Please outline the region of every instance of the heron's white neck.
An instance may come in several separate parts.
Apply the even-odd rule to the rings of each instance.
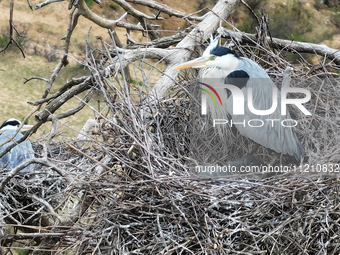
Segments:
[[[236,70],[240,62],[240,59],[236,57],[232,54],[226,54],[228,55],[221,56],[217,56],[215,60],[213,61],[208,61],[206,64],[207,67],[215,67],[219,69],[223,70],[226,75]],[[206,77],[209,78],[217,78],[215,77]]]
[[[10,126],[6,126],[2,128],[1,129],[0,131],[2,132],[7,130],[11,130],[16,131],[18,128],[18,126],[14,126],[8,125]]]
[[[216,59],[218,63],[219,67],[229,74],[231,72],[237,69],[238,65],[239,65],[240,59],[231,54],[228,54],[228,55],[221,57],[217,57]]]

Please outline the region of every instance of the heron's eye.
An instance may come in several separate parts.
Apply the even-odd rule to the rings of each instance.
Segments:
[[[216,55],[212,55],[210,58],[212,59],[210,60],[215,60],[216,59]]]

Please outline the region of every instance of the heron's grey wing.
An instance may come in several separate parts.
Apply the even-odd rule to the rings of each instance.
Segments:
[[[11,166],[9,165],[10,159],[11,154],[8,152],[1,158],[0,159],[0,169],[11,169]],[[6,135],[2,134],[0,134],[0,144],[2,144],[4,142],[8,141],[8,139]],[[0,147],[0,153],[1,153],[13,142],[10,142]]]
[[[6,155],[0,159],[0,166],[1,168],[5,168],[10,170],[18,166],[23,163],[26,159],[29,159],[34,158],[34,154],[32,146],[29,140],[26,140],[21,143],[13,148],[12,148],[10,152],[6,153]],[[8,141],[9,138],[12,137],[15,132],[14,130],[7,130],[0,135],[0,142]],[[0,147],[0,152],[2,152],[9,146],[14,142],[9,142],[4,145],[4,146]],[[22,170],[23,171],[29,171],[34,170],[34,165],[32,164]],[[14,140],[17,141],[22,138],[23,134],[19,133],[15,136]]]
[[[223,103],[224,107],[215,107],[214,103],[208,96],[207,103],[213,119],[224,119],[231,114],[233,123],[232,128],[236,127],[239,132],[243,135],[266,147],[271,149],[279,153],[288,154],[299,160],[304,153],[304,149],[297,138],[293,128],[289,127],[282,127],[281,122],[286,119],[290,119],[289,113],[285,116],[281,116],[281,97],[278,91],[278,106],[275,112],[269,115],[256,115],[249,111],[247,103],[247,88],[252,86],[253,92],[253,105],[256,110],[266,110],[271,108],[272,104],[272,91],[276,86],[262,67],[252,60],[244,58],[240,58],[240,62],[235,71],[228,73],[219,68],[215,67],[207,68],[203,70],[202,77],[204,77],[203,82],[213,85],[221,82],[235,85],[243,91],[245,100],[244,108],[245,110],[245,115],[233,115],[233,95],[225,89],[216,88],[217,93],[226,101]],[[251,120],[257,120],[264,123],[261,127],[250,127],[248,123],[250,120],[252,125],[257,125]],[[277,119],[273,122],[267,120],[269,119]],[[222,82],[221,77],[223,77]]]
[[[282,121],[291,119],[291,118],[288,112],[286,116],[281,115],[281,96],[279,90],[277,96],[278,98],[276,111],[269,115],[254,115],[249,109],[245,99],[245,115],[234,115],[233,118],[234,123],[242,123],[244,120],[244,124],[235,124],[241,134],[248,137],[258,143],[279,153],[288,154],[295,157],[298,162],[304,153],[304,150],[296,135],[293,127],[286,127],[282,125]],[[248,98],[248,87],[252,87],[253,95],[253,105],[256,110],[266,110],[271,108],[273,102],[272,97],[273,97],[272,90],[277,87],[269,77],[267,78],[250,78],[247,83],[247,86],[242,89],[245,98]],[[252,120],[258,120],[257,123]],[[288,122],[284,124],[288,126]],[[252,126],[249,125],[250,122]]]
[[[16,162],[16,166],[15,167],[21,164],[28,159],[30,159],[34,158],[34,152],[31,144],[29,140],[26,140],[24,141],[12,149],[15,151],[12,151],[12,158],[15,158]],[[21,171],[33,171],[34,169],[35,164],[30,164],[30,165],[26,167]],[[18,140],[16,136],[15,140]]]

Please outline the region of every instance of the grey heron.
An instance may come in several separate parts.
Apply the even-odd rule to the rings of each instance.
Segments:
[[[0,159],[0,169],[11,170],[23,163],[27,159],[34,158],[34,152],[31,144],[29,140],[26,140],[18,144],[14,147],[1,158]],[[0,144],[7,141],[14,135],[21,123],[20,121],[12,118],[5,121],[0,127]],[[8,142],[0,147],[0,154],[10,145],[14,143],[13,142],[17,141],[23,137],[22,133],[18,132],[13,139],[13,141]],[[30,165],[23,169],[22,171],[34,171],[34,164],[30,164]],[[32,125],[24,125],[21,130],[22,131],[28,130],[28,129],[32,128]]]
[[[211,36],[211,42],[201,57],[184,63],[174,67],[174,69],[183,69],[191,67],[196,68],[204,68],[201,74],[202,82],[230,84],[237,86],[244,93],[244,115],[233,115],[233,93],[224,88],[215,88],[223,102],[223,107],[215,107],[213,100],[207,100],[207,104],[210,110],[213,119],[221,119],[221,117],[232,119],[236,123],[244,123],[250,120],[257,120],[264,124],[259,127],[252,127],[248,125],[234,125],[240,134],[249,138],[257,143],[278,153],[287,154],[299,161],[304,154],[304,149],[296,135],[292,126],[288,127],[281,125],[282,121],[291,119],[288,110],[286,115],[281,115],[281,108],[277,107],[274,112],[269,115],[257,115],[248,109],[247,98],[248,100],[248,88],[252,88],[252,101],[254,109],[265,110],[271,108],[273,100],[272,97],[272,90],[277,87],[263,68],[253,60],[239,56],[233,51],[225,47],[219,46],[219,36],[214,39]],[[277,105],[281,106],[281,96],[278,90],[277,99]],[[278,120],[277,122],[266,121],[268,118]],[[214,83],[208,85],[214,88]]]

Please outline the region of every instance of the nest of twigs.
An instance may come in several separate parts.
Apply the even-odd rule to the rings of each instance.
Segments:
[[[43,254],[52,250],[61,254],[291,254],[336,254],[339,250],[339,184],[337,176],[340,162],[339,149],[340,132],[339,125],[339,103],[340,93],[338,80],[328,73],[329,68],[338,68],[329,64],[308,73],[310,66],[302,62],[303,68],[293,70],[292,76],[296,81],[293,86],[308,86],[313,98],[304,106],[314,114],[310,119],[296,112],[292,117],[300,120],[296,132],[306,151],[304,163],[311,168],[266,178],[250,178],[240,175],[230,175],[217,178],[199,178],[191,173],[190,165],[193,161],[191,143],[193,134],[192,123],[192,110],[200,104],[188,92],[191,83],[183,80],[161,101],[151,105],[141,90],[136,89],[134,99],[109,83],[105,83],[105,89],[97,87],[104,95],[109,113],[103,118],[101,128],[88,144],[58,142],[47,145],[48,159],[66,173],[62,178],[48,167],[37,166],[36,172],[18,176],[12,179],[1,195],[1,220],[7,224],[7,228],[2,228],[1,246],[4,252],[15,249],[23,249]],[[227,160],[235,160],[250,152],[255,144],[246,138],[231,134],[225,142],[229,152]],[[280,77],[288,64],[282,57],[266,59],[264,66],[273,77]],[[272,152],[260,147],[254,155],[265,163],[269,162]],[[259,52],[249,47],[238,48],[239,53],[258,60]],[[324,165],[331,165],[335,171],[323,173]],[[109,100],[114,92],[119,95],[117,99]],[[151,111],[152,118],[146,116],[145,111]],[[43,149],[36,145],[37,151]],[[311,173],[312,165],[316,171]]]

